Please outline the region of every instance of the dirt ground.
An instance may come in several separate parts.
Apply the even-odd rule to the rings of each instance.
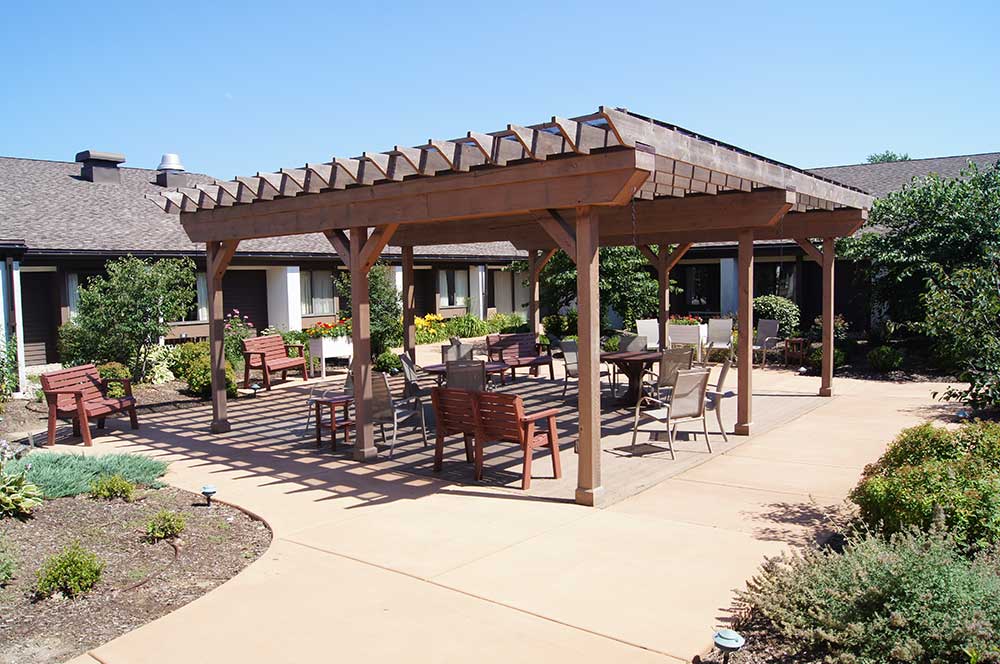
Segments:
[[[272,535],[264,524],[235,509],[216,503],[208,509],[202,496],[169,488],[140,490],[134,502],[94,500],[85,495],[47,501],[27,520],[4,519],[0,524],[0,543],[18,560],[14,579],[0,589],[0,664],[42,664],[62,662],[155,619],[191,601],[226,581],[259,557],[268,548]],[[58,596],[38,600],[33,597],[36,574],[43,561],[75,541],[95,553],[106,564],[100,582],[88,595],[72,600]],[[147,543],[144,538],[145,522],[161,508],[184,512],[188,525],[176,542]]]

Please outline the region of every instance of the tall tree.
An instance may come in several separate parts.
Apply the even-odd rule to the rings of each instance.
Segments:
[[[882,152],[870,154],[865,160],[869,163],[886,163],[891,162],[906,161],[910,160],[908,153],[897,153],[890,150],[886,150]]]

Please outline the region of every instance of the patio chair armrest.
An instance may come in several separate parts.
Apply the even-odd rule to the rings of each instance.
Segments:
[[[763,341],[762,347],[765,348],[772,347],[770,348],[776,347],[777,343],[775,342],[781,341],[781,337],[771,336],[773,337],[766,337]],[[772,343],[773,345],[768,346]]]
[[[524,415],[521,421],[523,423],[533,422],[543,418],[554,417],[558,415],[560,411],[556,408],[551,408]]]

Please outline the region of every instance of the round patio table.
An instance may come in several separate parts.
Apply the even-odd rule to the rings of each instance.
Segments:
[[[487,374],[500,374],[501,385],[505,384],[504,373],[512,367],[502,362],[485,362],[485,370]],[[427,373],[432,374],[437,376],[439,381],[443,382],[445,378],[447,370],[446,364],[440,364],[423,365],[421,369]]]
[[[639,400],[642,373],[661,358],[661,351],[617,351],[601,353],[599,361],[615,364],[628,380],[627,392],[620,400],[622,404],[634,406]]]

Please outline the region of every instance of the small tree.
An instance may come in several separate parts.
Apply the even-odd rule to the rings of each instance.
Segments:
[[[373,359],[391,347],[401,345],[402,341],[402,331],[401,320],[402,312],[400,296],[390,268],[382,264],[376,264],[369,273],[370,324],[371,332],[371,350]],[[349,272],[341,272],[336,278],[336,284],[342,307],[350,307],[351,280]]]
[[[96,363],[117,362],[127,366],[135,380],[143,380],[150,366],[149,353],[170,330],[172,321],[182,320],[195,301],[195,265],[190,259],[164,259],[152,262],[129,256],[106,263],[106,276],[95,277],[86,286],[79,288],[78,311],[73,321],[59,330],[64,360],[70,363],[92,362]]]
[[[869,163],[884,163],[910,160],[908,153],[896,153],[890,150],[886,150],[882,152],[870,154],[865,160]]]

